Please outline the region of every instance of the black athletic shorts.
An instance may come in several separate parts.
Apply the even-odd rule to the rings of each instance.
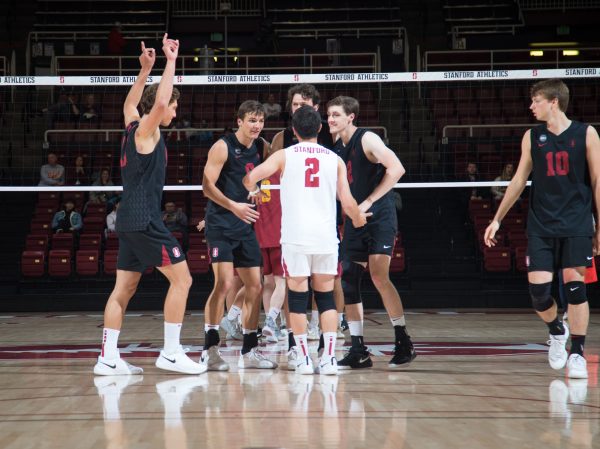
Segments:
[[[142,231],[126,232],[118,232],[119,244],[119,249],[117,263],[117,269],[143,273],[147,267],[161,267],[178,263],[185,260],[185,255],[176,238],[171,235],[170,231],[166,228],[162,222],[158,223],[150,222],[146,230]]]
[[[207,243],[211,263],[226,262],[233,262],[235,268],[241,268],[262,267],[262,262],[261,251],[254,231],[241,239],[234,239],[215,232],[206,233]]]
[[[351,221],[348,219],[345,224],[343,238],[341,247],[342,257],[347,260],[358,262],[368,262],[369,255],[376,254],[392,255],[397,232],[397,228],[393,222],[385,221],[381,223],[368,223],[364,227],[356,229],[352,225]]]
[[[592,237],[580,237],[549,238],[534,236],[528,236],[527,259],[528,271],[543,271],[552,272],[563,268],[586,267],[591,266],[593,257],[592,252]]]

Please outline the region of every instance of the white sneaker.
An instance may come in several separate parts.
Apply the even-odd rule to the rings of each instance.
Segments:
[[[312,341],[319,340],[320,338],[319,326],[311,326],[309,322],[308,328],[307,339],[307,340]]]
[[[276,369],[278,365],[266,357],[255,347],[245,354],[241,354],[238,360],[238,368],[243,369],[253,368],[260,369]]]
[[[569,330],[567,325],[563,323],[565,331],[564,335],[549,335],[549,339],[547,343],[549,346],[548,357],[549,363],[552,368],[556,370],[562,369],[566,365],[568,357],[568,353],[566,349],[566,345],[569,335]]]
[[[295,372],[298,374],[306,375],[310,374],[314,374],[315,371],[311,357],[307,355],[307,356],[298,358],[298,362],[296,365]]]
[[[108,394],[114,394],[119,395],[129,386],[143,381],[143,376],[139,375],[125,375],[123,376],[112,377],[106,376],[94,378],[94,384],[97,389],[99,395],[103,397]]]
[[[288,331],[285,325],[281,325],[279,329],[279,341],[282,341],[287,339],[288,337]]]
[[[203,350],[200,359],[199,364],[205,366],[208,371],[229,371],[229,364],[222,359],[218,346],[214,346],[212,346],[207,350]]]
[[[587,398],[587,393],[588,379],[569,379],[568,390],[570,402],[574,404],[579,405],[584,404]]]
[[[277,343],[279,340],[279,331],[277,326],[272,318],[267,317],[265,321],[264,325],[262,329],[262,334],[265,338],[268,343]]]
[[[168,354],[162,349],[154,365],[157,367],[164,370],[178,372],[186,374],[200,374],[207,371],[207,366],[195,362],[187,356],[183,348],[180,345],[176,352]]]
[[[160,395],[163,402],[177,402],[184,403],[188,399],[188,395],[195,389],[199,387],[203,389],[207,388],[209,384],[207,376],[185,376],[187,377],[182,377],[157,383],[156,388],[157,393]]]
[[[287,355],[287,369],[290,371],[295,371],[296,367],[300,362],[300,358],[298,352],[297,346],[293,346],[288,350]]]
[[[243,338],[240,325],[237,318],[233,320],[228,319],[226,314],[222,319],[220,325],[226,332],[226,339],[242,340]]]
[[[338,370],[337,361],[335,357],[325,357],[319,359],[318,366],[318,373],[322,375],[338,375]]]
[[[111,376],[114,375],[137,375],[143,373],[143,369],[130,364],[121,358],[111,359],[107,359],[101,356],[99,356],[96,364],[93,370],[95,375]]]
[[[568,373],[568,377],[572,379],[588,379],[587,364],[586,359],[582,356],[578,354],[571,354],[568,358],[567,367]]]

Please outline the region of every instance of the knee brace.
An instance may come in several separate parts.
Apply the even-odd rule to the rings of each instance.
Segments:
[[[314,293],[315,297],[315,301],[320,315],[321,314],[329,310],[335,310],[336,308],[334,298],[333,291],[321,292],[315,290]]]
[[[292,313],[302,314],[306,314],[307,307],[310,296],[308,291],[300,292],[289,290],[288,293],[288,298],[289,312]]]
[[[358,304],[362,302],[361,293],[361,286],[362,276],[365,270],[362,265],[349,261],[342,261],[342,286],[345,304]]]
[[[547,310],[553,306],[554,300],[551,295],[551,288],[552,282],[540,284],[535,284],[529,283],[529,290],[532,300],[532,304],[534,309],[539,312],[543,312]]]
[[[568,304],[576,305],[585,303],[587,301],[587,297],[586,286],[584,282],[572,281],[574,282],[569,282],[564,285],[564,293],[567,300]]]

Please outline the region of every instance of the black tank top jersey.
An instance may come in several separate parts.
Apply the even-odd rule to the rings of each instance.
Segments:
[[[226,196],[233,201],[242,203],[247,202],[248,192],[242,183],[243,176],[260,163],[262,157],[258,144],[254,141],[249,148],[244,147],[233,133],[220,138],[227,144],[228,155],[215,186]],[[251,225],[245,223],[227,209],[209,199],[206,211],[206,225],[207,233],[217,232],[234,239],[242,238],[253,231]]]
[[[574,121],[565,131],[557,136],[547,130],[546,123],[531,129],[531,154],[533,165],[527,228],[529,235],[558,238],[562,237],[593,236],[592,193],[586,154],[586,134],[588,125]]]
[[[334,147],[332,138],[329,127],[327,121],[321,120],[322,126],[317,138],[318,143],[326,148],[331,149]],[[285,129],[284,128],[283,141],[283,149],[294,145],[298,143],[298,141],[292,130],[291,126]]]
[[[139,122],[135,121],[129,124],[123,134],[121,145],[120,163],[123,192],[115,227],[117,232],[129,232],[145,230],[151,221],[162,224],[161,207],[161,201],[165,180],[165,174],[167,163],[167,149],[162,134],[152,153],[148,154],[141,154],[136,150],[135,135]]]
[[[385,167],[379,163],[375,164],[368,160],[364,152],[362,145],[362,136],[369,130],[362,128],[357,128],[347,145],[344,146],[342,140],[338,139],[336,143],[334,151],[342,157],[346,164],[348,180],[351,192],[358,204],[364,201],[380,183],[385,174]],[[390,220],[396,224],[396,217],[395,208],[392,191],[388,191],[384,196],[374,203],[369,211],[373,212],[373,216],[368,219],[369,223],[379,222],[381,220]]]

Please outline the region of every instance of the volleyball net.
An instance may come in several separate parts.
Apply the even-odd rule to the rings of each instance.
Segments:
[[[293,84],[308,83],[315,85],[320,93],[320,110],[325,118],[327,102],[338,95],[354,96],[361,104],[356,124],[373,130],[396,152],[407,169],[407,173],[398,187],[426,187],[428,183],[450,183],[465,180],[467,163],[476,163],[481,186],[489,187],[507,163],[518,164],[521,138],[525,130],[535,124],[529,109],[529,87],[538,80],[557,77],[565,80],[570,89],[571,99],[567,113],[570,118],[594,124],[600,123],[600,68],[575,69],[464,71],[436,72],[228,75],[175,76],[175,85],[180,91],[177,116],[169,129],[163,130],[170,153],[166,190],[199,190],[208,149],[223,134],[236,128],[236,112],[240,103],[249,99],[278,104],[281,108],[281,114],[266,119],[263,137],[268,140],[288,124],[287,91]],[[106,168],[117,190],[120,183],[118,160],[120,140],[123,126],[122,105],[135,76],[91,76],[46,77],[26,76],[8,76],[0,78],[1,117],[0,162],[2,190],[26,190],[40,182],[40,167],[47,162],[48,153],[53,152],[65,170],[64,190],[85,190]],[[147,83],[159,82],[160,77],[151,76]]]

